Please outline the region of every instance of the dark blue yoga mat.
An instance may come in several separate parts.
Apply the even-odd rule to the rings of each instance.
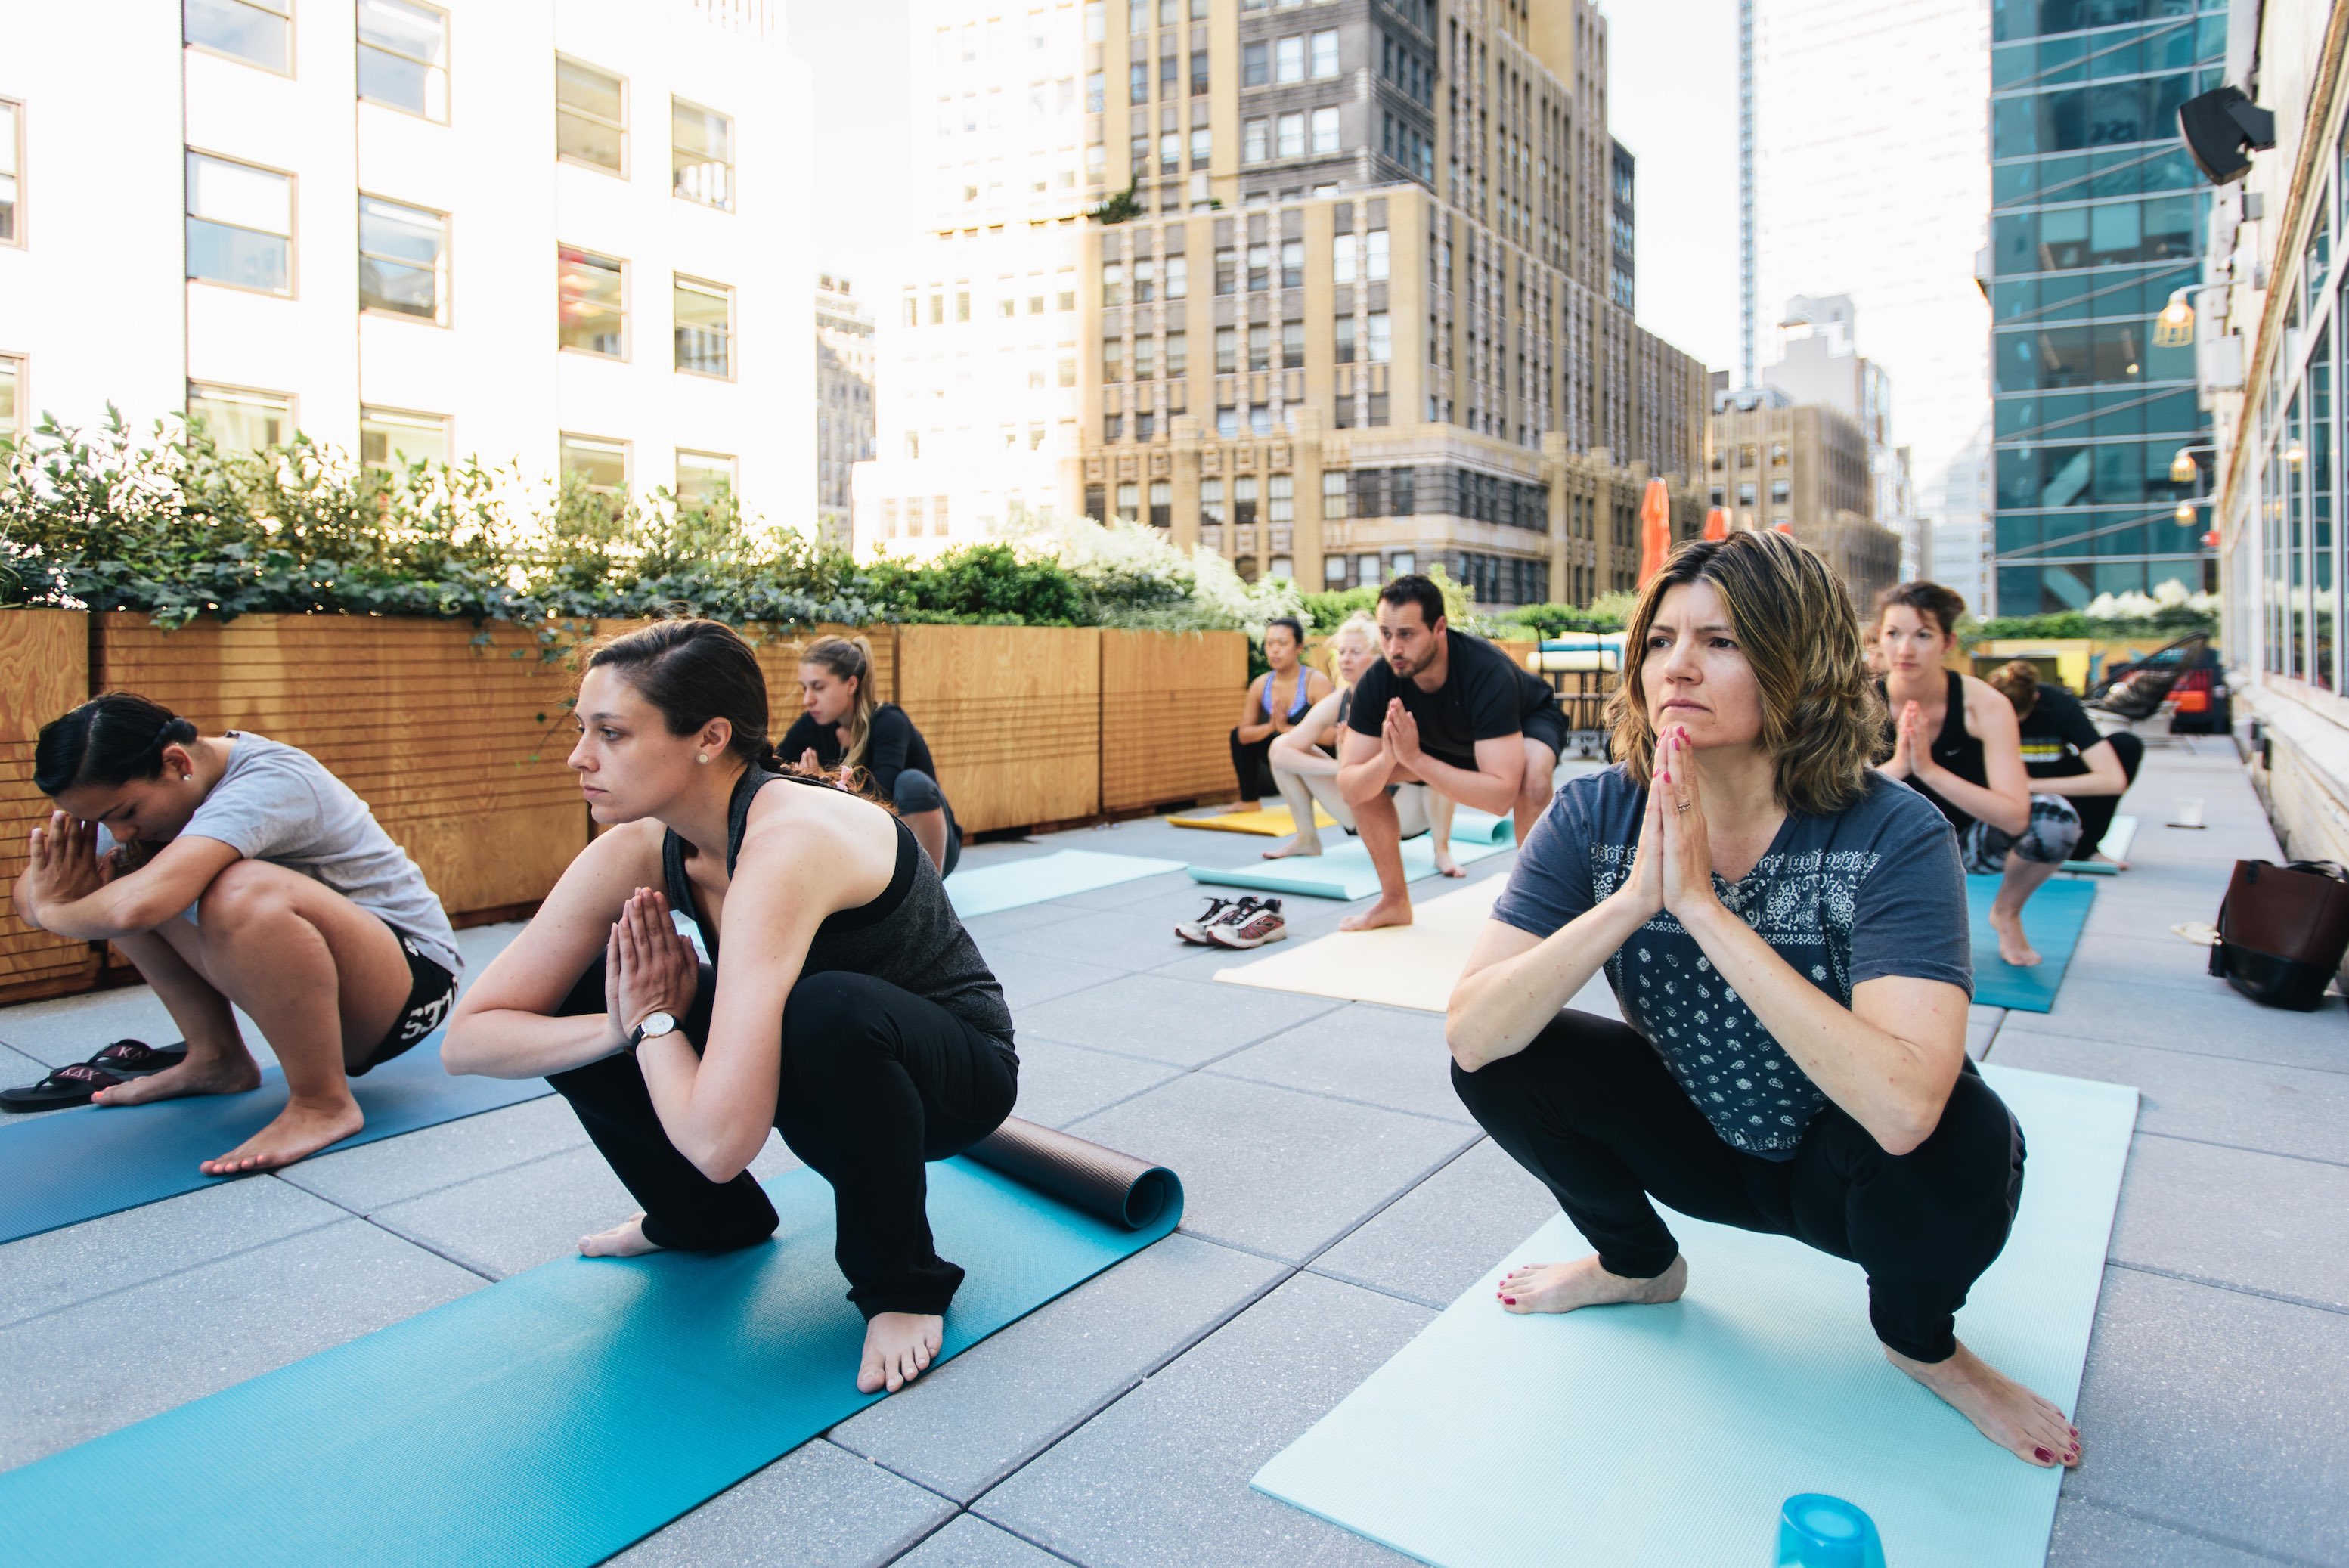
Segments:
[[[193,1097],[119,1108],[91,1106],[0,1126],[0,1243],[235,1180],[203,1175],[198,1162],[229,1152],[279,1113],[287,1099],[281,1073],[271,1067],[259,1088],[245,1094]],[[351,1082],[367,1122],[362,1132],[330,1147],[337,1150],[529,1100],[552,1092],[544,1078],[514,1080],[449,1076],[440,1065],[438,1031],[401,1057]]]
[[[6,1562],[25,1565],[337,1568],[444,1563],[523,1568],[583,1568],[621,1550],[880,1398],[854,1388],[864,1328],[834,1264],[832,1189],[803,1168],[767,1184],[782,1220],[772,1243],[718,1256],[661,1253],[629,1261],[564,1259],[0,1477]],[[1078,1211],[965,1158],[930,1167],[929,1212],[940,1252],[968,1270],[947,1319],[943,1353],[949,1357],[1167,1233],[1181,1218],[1178,1183],[1146,1227],[1132,1231]]]
[[[1976,1004],[2042,1013],[2050,1011],[2097,891],[2095,882],[2061,879],[2050,881],[2033,894],[2023,909],[2024,933],[2043,959],[2035,967],[2013,967],[2001,959],[1995,935],[1987,916],[2002,881],[1998,876],[1980,875],[1966,878],[1971,930]]]

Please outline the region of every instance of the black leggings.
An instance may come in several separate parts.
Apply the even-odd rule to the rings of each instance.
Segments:
[[[2095,853],[2116,812],[2121,796],[2065,797],[2081,820],[2082,832],[2073,856],[2084,860]],[[2133,733],[2118,731],[2105,738],[2113,747],[2123,768],[2126,779],[2133,785],[2144,756],[2144,742]],[[2048,780],[2049,785],[2060,788],[2060,780]]]
[[[1470,1073],[1453,1068],[1457,1095],[1496,1143],[1550,1189],[1609,1274],[1648,1279],[1664,1272],[1680,1250],[1648,1195],[1692,1218],[1791,1238],[1862,1265],[1868,1276],[1870,1325],[1886,1346],[1919,1362],[1940,1362],[1955,1352],[1954,1317],[1973,1284],[2002,1250],[2020,1199],[2024,1153],[2022,1133],[2000,1099],[1967,1064],[1930,1138],[1907,1156],[1889,1155],[1848,1115],[1830,1104],[1813,1119],[1794,1159],[1779,1162],[1740,1152],[1724,1143],[1640,1034],[1619,1022],[1567,1010],[1524,1050]]]
[[[1252,742],[1242,742],[1237,726],[1227,733],[1231,755],[1241,799],[1261,799],[1265,795],[1278,793],[1278,785],[1270,771],[1269,756],[1272,736]]]
[[[788,997],[781,1026],[782,1069],[774,1123],[794,1154],[830,1182],[835,1193],[837,1264],[852,1285],[847,1296],[868,1318],[881,1311],[942,1315],[963,1278],[963,1269],[937,1256],[926,1216],[926,1161],[950,1158],[994,1130],[1009,1112],[1016,1098],[1017,1065],[1012,1051],[933,1002],[867,975],[825,971],[802,977]],[[753,1244],[772,1233],[780,1218],[747,1170],[725,1184],[710,1181],[675,1148],[659,1123],[636,1060],[621,1053],[549,1078],[571,1104],[595,1145],[644,1210],[646,1238],[673,1251],[719,1252]],[[565,1016],[605,1011],[601,957],[558,1009]],[[698,1051],[707,1040],[715,975],[706,964],[684,1028]]]

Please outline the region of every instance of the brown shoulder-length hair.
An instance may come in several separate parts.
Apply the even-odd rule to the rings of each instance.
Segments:
[[[1641,593],[1626,633],[1623,676],[1608,706],[1614,753],[1637,784],[1647,785],[1656,737],[1642,681],[1646,646],[1661,599],[1674,586],[1710,582],[1723,598],[1739,644],[1756,676],[1762,708],[1761,747],[1775,761],[1775,794],[1786,810],[1815,815],[1833,814],[1859,799],[1881,738],[1886,709],[1865,662],[1856,610],[1849,593],[1819,556],[1785,534],[1773,531],[1734,532],[1725,539],[1682,545]]]

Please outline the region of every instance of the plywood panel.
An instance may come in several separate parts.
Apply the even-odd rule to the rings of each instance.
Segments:
[[[59,938],[28,926],[16,916],[7,896],[26,863],[29,831],[46,818],[50,805],[34,786],[34,742],[40,727],[89,696],[89,624],[87,614],[70,611],[11,609],[0,612],[0,1003],[68,994],[88,988],[98,973],[98,949],[91,944]]]
[[[966,833],[1084,817],[1100,810],[1101,635],[1097,629],[909,625],[897,629],[896,699],[926,738],[955,813]]]
[[[1102,631],[1101,767],[1102,810],[1115,811],[1230,794],[1235,788],[1226,738],[1247,683],[1247,637],[1241,632],[1173,633],[1112,629]]]

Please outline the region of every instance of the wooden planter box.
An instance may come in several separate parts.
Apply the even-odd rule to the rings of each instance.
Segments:
[[[1101,632],[1101,809],[1109,812],[1231,795],[1236,787],[1226,739],[1247,682],[1247,637],[1241,632],[1161,632],[1106,629]]]
[[[896,628],[895,697],[926,738],[957,820],[966,834],[1087,817],[1101,810],[1102,654],[1099,629],[907,625]]]
[[[824,624],[796,630],[753,624],[736,628],[755,651],[769,692],[771,738],[778,742],[802,712],[798,674],[801,650],[823,635],[864,636],[869,645],[872,666],[871,690],[877,702],[896,701],[897,627],[886,624],[858,627],[843,624]],[[653,623],[648,621],[607,619],[594,623],[594,639],[626,634]],[[568,660],[574,680],[585,665],[585,648],[577,648]]]
[[[29,831],[45,819],[51,806],[34,786],[34,746],[39,728],[89,696],[89,617],[79,611],[12,609],[0,613],[0,877],[8,884],[0,890],[0,1004],[69,994],[90,988],[98,974],[99,948],[89,943],[59,938],[28,926],[16,917],[5,896],[26,865]]]

